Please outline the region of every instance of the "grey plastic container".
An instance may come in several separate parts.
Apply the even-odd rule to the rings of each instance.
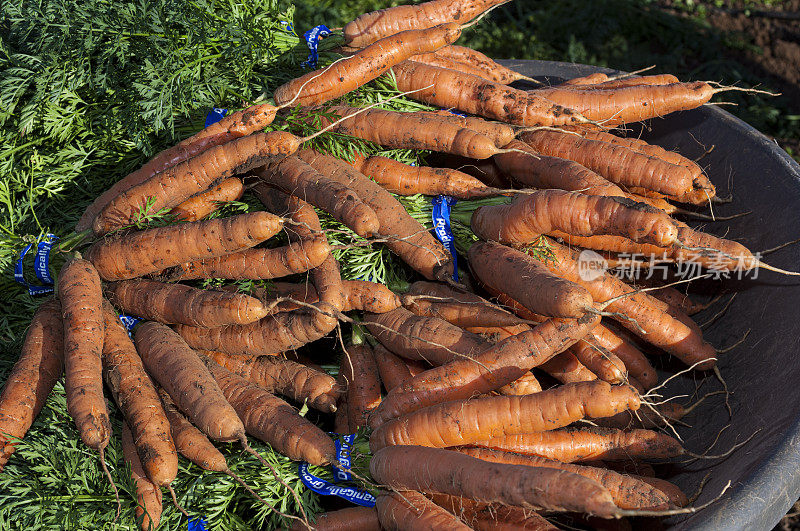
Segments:
[[[674,467],[675,476],[668,478],[691,495],[707,476],[707,482],[695,505],[702,505],[717,497],[729,481],[732,485],[723,498],[693,515],[674,517],[667,521],[671,529],[716,530],[728,529],[771,530],[800,496],[800,278],[760,270],[755,278],[722,280],[722,289],[736,296],[728,310],[705,331],[706,338],[719,349],[734,344],[749,329],[747,339],[733,351],[720,355],[718,366],[731,392],[732,419],[709,453],[720,454],[753,435],[752,440],[725,459],[705,460]],[[750,215],[732,220],[704,224],[703,230],[741,242],[755,253],[800,238],[800,166],[780,147],[752,127],[716,106],[705,106],[695,110],[675,113],[649,122],[641,132],[641,138],[699,161],[717,188],[719,197],[733,196],[731,203],[713,206],[718,216],[750,211]],[[686,419],[692,428],[678,428],[687,449],[702,454],[729,421],[724,399],[719,395],[706,400]],[[524,74],[550,84],[598,71],[616,73],[607,69],[569,63],[509,60],[500,62]],[[762,258],[768,263],[787,270],[800,270],[800,244],[786,247]],[[695,380],[689,375],[677,379],[668,389],[669,394],[695,394]],[[696,317],[700,324],[714,317],[724,306],[724,300]],[[721,387],[711,374],[699,391],[699,396]],[[720,283],[706,284],[707,288],[719,290]],[[533,88],[532,84],[520,82],[518,88]]]

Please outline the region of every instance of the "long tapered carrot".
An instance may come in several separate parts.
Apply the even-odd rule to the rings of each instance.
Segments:
[[[621,281],[606,273],[593,280],[581,279],[576,253],[552,241],[550,249],[555,259],[546,262],[547,267],[555,273],[586,287],[596,301],[609,301],[614,298],[627,295],[609,303],[606,310],[623,314],[636,322],[614,317],[621,325],[650,343],[664,350],[689,365],[699,364],[696,368],[703,371],[714,367],[716,353],[715,349],[703,339],[701,331],[693,324],[688,316],[682,316],[668,312],[668,306],[645,293],[632,293],[632,289]]]
[[[498,195],[499,191],[484,184],[479,180],[460,171],[446,168],[433,168],[425,166],[410,166],[385,157],[374,156],[364,160],[358,170],[374,180],[390,192],[400,195],[412,195],[416,194],[433,195],[447,195],[462,199],[477,198]]]
[[[669,505],[669,499],[660,491],[643,482],[607,469],[563,463],[542,457],[476,447],[462,447],[455,450],[485,461],[539,467],[544,467],[565,470],[596,481],[608,490],[617,506],[624,509],[667,509]]]
[[[219,256],[252,247],[278,233],[283,225],[283,220],[266,212],[254,212],[221,219],[215,219],[148,229],[117,237],[100,239],[87,250],[86,256],[94,265],[104,280],[125,280],[156,272],[186,262]]]
[[[174,332],[163,324],[148,321],[137,325],[134,331],[134,338],[137,349],[149,373],[173,399],[180,410],[190,418],[194,424],[210,437],[219,441],[241,441],[244,437],[244,426],[204,364],[193,350]]]
[[[555,230],[568,234],[585,236],[611,234],[625,237],[637,242],[666,246],[676,243],[679,232],[674,221],[667,214],[644,203],[636,203],[626,198],[594,196],[560,190],[539,190],[521,195],[509,204],[482,206],[475,210],[471,220],[471,226],[476,235],[484,239],[514,244],[531,243],[542,234],[547,234]]]
[[[550,319],[530,330],[520,333],[492,346],[472,359],[459,357],[442,366],[421,373],[405,383],[389,392],[371,418],[370,425],[375,427],[384,421],[415,410],[450,400],[464,399],[494,390],[514,381],[532,368],[541,364],[567,348],[586,335],[588,331],[599,323],[599,318],[591,313],[577,320]]]
[[[231,324],[244,324],[256,321],[267,315],[267,308],[257,299],[243,294],[220,291],[203,290],[180,284],[166,283],[145,279],[132,280],[108,283],[105,288],[106,295],[114,306],[131,315],[168,324],[176,324],[180,323],[204,327],[213,327]]]
[[[500,503],[506,505],[557,510],[572,510],[605,516],[612,516],[618,512],[611,496],[606,489],[594,481],[562,470],[485,462],[479,459],[450,450],[412,446],[394,446],[375,451],[370,463],[370,471],[374,479],[380,483],[399,490],[415,489],[423,492],[449,494],[488,503]]]
[[[485,159],[508,151],[497,147],[493,139],[472,129],[467,128],[443,116],[432,113],[398,112],[376,109],[370,109],[355,116],[356,108],[341,106],[334,106],[327,112],[345,118],[333,129],[339,133],[364,139],[387,147],[399,149],[425,149],[467,157],[471,159]],[[319,118],[321,125],[326,126],[332,124],[334,120],[323,116]]]
[[[467,116],[459,114],[455,114],[448,110],[438,110],[434,111],[419,111],[414,114],[423,115],[429,114],[435,117],[444,124],[454,125],[474,131],[493,140],[495,146],[499,148],[505,146],[515,138],[517,133],[514,127],[508,124],[496,121],[491,121],[475,116]]]
[[[240,199],[244,192],[244,185],[240,178],[231,177],[210,188],[204,192],[195,195],[184,201],[173,208],[170,212],[178,221],[196,221],[205,218],[220,207],[222,204]]]
[[[366,531],[382,531],[378,518],[377,510],[373,507],[348,507],[346,508],[317,514],[313,523],[313,529],[317,531],[348,531],[352,529],[356,529]],[[299,522],[295,522],[290,529],[290,531],[308,531],[308,528],[303,524]]]
[[[207,366],[222,391],[227,401],[241,418],[247,432],[268,444],[277,451],[292,459],[305,461],[317,465],[322,465],[335,460],[335,449],[333,440],[308,420],[298,414],[292,406],[256,385],[249,382],[209,360]]]
[[[498,83],[508,84],[514,81],[523,80],[531,80],[531,78],[523,75],[516,71],[502,65],[480,52],[467,47],[455,45],[448,45],[434,52],[436,56],[453,60],[466,65],[476,70],[476,74]]]
[[[388,240],[386,245],[410,266],[428,279],[449,279],[453,271],[452,258],[440,242],[433,237],[419,222],[410,217],[401,204],[388,192],[379,185],[347,164],[334,157],[310,150],[302,150],[296,155],[329,177],[349,186],[358,193],[359,197],[375,211],[380,220],[380,234]]]
[[[469,400],[456,400],[437,404],[412,412],[380,425],[373,433],[370,439],[370,448],[376,450],[391,445],[406,444],[439,447],[457,446],[487,439],[522,433],[530,433],[563,427],[583,418],[600,418],[614,415],[628,409],[637,410],[640,403],[637,391],[629,386],[613,387],[603,381],[593,381],[570,384],[531,395],[519,396],[494,396]]]
[[[105,328],[105,338],[103,348],[103,377],[133,434],[133,438],[140,461],[148,479],[158,486],[167,486],[176,478],[178,467],[178,458],[170,433],[169,423],[163,409],[157,392],[124,326],[108,302],[104,300],[103,313]]]
[[[555,356],[538,367],[559,381],[564,384],[596,380],[597,376],[582,364],[572,352],[568,350]]]
[[[365,314],[364,324],[373,336],[392,352],[406,359],[424,360],[434,365],[442,365],[457,357],[472,357],[486,350],[491,345],[478,336],[468,332],[435,317],[420,317],[402,307],[383,314]]]
[[[627,379],[627,370],[625,365],[616,355],[597,345],[581,340],[569,349],[584,366],[598,376],[599,379],[613,384],[624,383]]]
[[[383,284],[368,281],[352,280],[342,282],[345,300],[342,311],[346,312],[354,310],[365,311],[373,313],[385,313],[401,306],[400,297]],[[268,306],[274,308],[270,313],[277,313],[281,311],[290,311],[301,308],[306,304],[315,304],[320,300],[315,288],[310,283],[298,284],[279,282],[275,282],[268,289],[255,287],[251,288],[250,293]],[[290,300],[278,302],[282,298]]]
[[[102,451],[110,440],[112,430],[102,386],[102,354],[104,331],[100,277],[90,262],[79,258],[73,258],[64,265],[58,276],[58,292],[63,316],[65,384],[68,409],[77,426],[84,443],[91,448]]]
[[[365,426],[367,415],[381,402],[380,378],[376,361],[371,348],[365,344],[348,346],[342,366],[345,370],[345,379],[348,383],[347,392],[349,427],[349,432],[354,433],[359,429]]]
[[[131,188],[144,182],[153,176],[195,156],[212,147],[224,144],[234,139],[249,135],[271,124],[279,108],[269,104],[258,104],[236,112],[209,126],[187,139],[161,152],[143,166],[116,183],[96,199],[84,212],[75,228],[76,232],[81,232],[91,227],[95,217],[113,199]]]
[[[524,454],[529,454],[565,462],[588,461],[598,459],[612,461],[635,459],[663,459],[682,455],[684,451],[680,443],[675,439],[666,434],[651,430],[635,429],[627,431],[611,428],[586,427],[588,428],[567,428],[540,432],[529,431],[477,441],[474,445]]]
[[[289,194],[295,195],[329,213],[360,236],[368,237],[378,232],[379,222],[375,213],[369,206],[363,203],[353,190],[339,182],[328,178],[304,161],[295,156],[288,156],[280,159],[274,159],[256,173],[261,179]]]
[[[513,140],[504,147],[515,151],[496,155],[492,158],[501,171],[510,176],[518,183],[526,187],[541,188],[554,188],[571,191],[578,191],[591,195],[624,196],[624,192],[620,187],[604,178],[582,165],[566,158],[550,156],[539,153],[526,143],[519,140]]]
[[[254,356],[250,357],[233,355],[212,351],[201,352],[216,363],[243,378],[258,385],[271,393],[281,394],[301,403],[305,401],[313,408],[326,412],[335,412],[335,404],[339,394],[336,388],[335,380],[326,374],[292,361],[276,356]]]
[[[349,45],[355,47],[362,47],[382,38],[405,30],[430,28],[436,25],[451,22],[467,22],[496,5],[503,3],[508,0],[435,0],[415,5],[403,5],[362,14],[344,27],[345,42]]]
[[[398,89],[405,92],[414,91],[408,94],[409,98],[443,108],[455,108],[468,113],[521,126],[545,125],[550,126],[569,125],[589,122],[585,117],[568,107],[560,105],[543,97],[487,80],[478,76],[419,63],[409,60],[394,66],[391,70],[397,82]]]
[[[583,165],[615,183],[628,188],[651,190],[663,194],[677,201],[701,204],[706,202],[715,195],[715,187],[701,171],[698,165],[692,168],[667,162],[661,158],[649,155],[622,145],[584,137],[564,132],[549,130],[539,130],[521,134],[520,138],[541,154],[567,158]]]
[[[519,396],[542,392],[542,387],[535,375],[529,371],[516,380],[498,389],[497,392],[502,395],[509,396]]]
[[[448,22],[424,29],[410,29],[384,37],[370,44],[349,57],[339,60],[325,68],[309,72],[282,85],[275,90],[273,97],[276,104],[304,106],[316,105],[332,100],[350,92],[385,73],[393,66],[417,54],[432,52],[457,40],[461,34],[461,28],[456,22]]]
[[[143,531],[151,531],[156,529],[159,525],[162,512],[162,494],[159,486],[147,478],[135,445],[133,436],[127,423],[123,421],[122,436],[122,447],[124,457],[131,467],[131,474],[136,490],[136,499],[137,505],[135,509],[136,519]]]
[[[548,316],[571,318],[578,318],[592,309],[593,302],[591,294],[583,287],[574,282],[566,281],[553,274],[540,262],[524,253],[494,242],[478,242],[469,247],[468,256],[471,270],[482,283],[492,289],[508,294],[531,311]],[[475,230],[479,236],[485,236],[484,232]]]
[[[557,531],[559,528],[552,524],[544,517],[535,512],[518,507],[478,502],[461,496],[455,496],[443,494],[427,494],[427,496],[437,504],[454,514],[476,531]]]
[[[37,310],[26,332],[19,358],[12,369],[0,394],[0,472],[15,450],[15,441],[10,438],[22,439],[29,429],[43,407],[52,389],[62,373],[64,350],[64,336],[60,303],[56,300],[49,300],[42,304]]]
[[[388,350],[379,343],[373,348],[373,353],[383,387],[387,392],[408,380],[412,378],[412,374],[402,359]]]
[[[400,492],[387,492],[379,494],[376,499],[376,509],[381,527],[389,531],[419,530],[424,531],[469,531],[471,528],[465,524],[458,518],[433,502],[421,493],[414,490],[404,490]]]
[[[630,341],[617,332],[606,326],[601,325],[592,330],[591,343],[610,352],[621,360],[629,375],[641,383],[646,390],[655,386],[658,381],[656,370],[642,352]]]

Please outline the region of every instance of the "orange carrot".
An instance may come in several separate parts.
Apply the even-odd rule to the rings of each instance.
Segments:
[[[375,507],[349,507],[343,509],[317,514],[314,522],[313,529],[317,531],[348,531],[354,529],[362,531],[380,531],[382,529],[378,520],[378,515]],[[295,522],[290,529],[290,531],[307,531],[308,529],[302,522]]]
[[[362,47],[384,37],[398,33],[405,30],[430,28],[436,25],[451,22],[467,22],[494,6],[502,3],[507,0],[470,0],[466,2],[462,0],[435,0],[416,5],[404,5],[362,14],[344,27],[345,42],[349,45],[355,47]]]
[[[387,392],[408,380],[413,376],[402,359],[395,355],[380,344],[378,344],[373,348],[373,353],[383,387]]]
[[[442,108],[455,108],[468,113],[521,126],[546,125],[550,126],[569,125],[588,122],[586,118],[568,107],[559,105],[550,100],[540,96],[490,81],[478,76],[415,62],[409,60],[394,66],[391,70],[395,77],[398,89],[409,93],[406,97]]]
[[[559,87],[580,86],[587,85],[595,85],[608,80],[608,75],[600,72],[596,72],[589,75],[577,77],[568,80],[556,86]]]
[[[564,384],[596,380],[596,375],[588,369],[577,359],[573,353],[568,350],[555,356],[538,367],[559,381]]]
[[[401,305],[400,297],[383,284],[367,281],[352,280],[354,281],[342,281],[345,300],[342,311],[346,312],[356,310],[377,313],[385,313],[394,309]],[[299,284],[276,282],[268,289],[252,287],[250,293],[260,300],[267,306],[275,308],[269,313],[277,313],[281,311],[290,311],[304,307],[297,303],[314,304],[319,301],[319,296],[311,283]],[[276,301],[281,298],[288,298],[292,300],[277,303]]]
[[[494,396],[474,399],[469,401],[457,400],[437,404],[418,410],[382,424],[371,434],[370,447],[373,451],[392,445],[416,445],[436,447],[459,446],[502,436],[551,430],[566,426],[583,418],[600,418],[614,415],[628,409],[636,410],[639,406],[638,392],[628,386],[613,387],[601,380],[571,384],[526,396]]]
[[[224,144],[234,139],[249,135],[271,124],[278,109],[271,104],[259,104],[231,114],[202,130],[191,137],[161,152],[140,168],[116,183],[97,198],[84,212],[75,228],[76,233],[92,227],[94,219],[103,208],[113,199],[131,188],[144,182],[155,175],[195,156],[210,148]]]
[[[117,314],[107,301],[104,301],[103,310],[105,329],[105,339],[103,347],[103,377],[111,392],[115,402],[121,410],[131,431],[141,465],[148,479],[158,486],[167,486],[176,478],[178,467],[178,458],[170,433],[169,423],[156,390],[142,363],[142,361]]]
[[[504,146],[515,151],[496,155],[492,158],[501,171],[510,176],[517,182],[525,187],[542,188],[554,188],[572,191],[580,191],[589,195],[624,196],[622,189],[579,163],[564,158],[549,156],[539,153],[526,143],[519,140],[515,140]]]
[[[643,482],[610,470],[586,466],[568,464],[536,456],[519,454],[515,453],[476,447],[477,448],[457,448],[456,451],[490,462],[550,468],[564,470],[596,481],[608,490],[617,506],[624,509],[645,509],[656,510],[669,508],[669,499],[660,491]]]
[[[431,531],[467,531],[471,529],[455,516],[433,502],[417,491],[405,489],[401,492],[388,492],[379,494],[376,499],[376,507],[381,528],[390,531],[418,530]]]
[[[540,262],[527,254],[494,242],[478,242],[469,247],[468,256],[471,270],[482,283],[493,290],[505,293],[519,301],[529,310],[547,316],[578,318],[594,307],[592,297],[586,289],[572,281],[565,281],[552,273]],[[481,223],[485,216],[477,216],[480,208],[473,217],[474,224]],[[479,236],[486,236],[482,229],[474,229]]]
[[[516,380],[498,389],[499,394],[507,396],[519,396],[537,393],[542,391],[541,385],[533,373],[528,372]]]
[[[349,427],[349,433],[353,433],[365,426],[368,414],[381,402],[380,381],[377,365],[371,348],[366,344],[347,346],[344,359],[341,365],[345,371],[344,379],[348,382],[347,391],[347,396]]]
[[[136,519],[143,531],[154,530],[159,526],[162,510],[162,497],[160,487],[147,479],[138,454],[131,431],[127,424],[123,421],[122,438],[122,444],[124,459],[129,463],[136,490],[137,506],[135,510]]]
[[[598,376],[598,378],[609,383],[614,384],[626,382],[627,378],[627,373],[625,364],[614,354],[599,346],[591,344],[589,342],[581,340],[571,347],[570,350],[585,367]]]
[[[478,336],[435,317],[420,317],[403,308],[399,308],[383,314],[365,314],[364,323],[370,333],[390,351],[404,358],[418,360],[424,360],[434,365],[442,365],[456,358],[468,359],[486,350],[491,345]]]
[[[557,430],[536,432],[532,430],[471,443],[478,446],[519,453],[535,455],[563,462],[585,461],[599,459],[613,461],[635,459],[661,459],[675,457],[683,454],[684,450],[677,440],[665,434],[650,430],[637,429],[626,431],[610,428],[567,428]]]
[[[226,400],[235,410],[237,415],[241,418],[247,432],[270,445],[275,450],[294,460],[302,460],[318,466],[334,461],[336,453],[333,440],[308,420],[298,414],[292,406],[254,384],[250,383],[209,360],[207,366],[222,391]]]
[[[679,231],[674,222],[667,214],[644,203],[636,203],[626,198],[596,196],[560,190],[537,190],[519,196],[512,203],[478,207],[473,213],[471,226],[477,236],[487,240],[518,244],[530,243],[540,236],[556,230],[567,234],[585,236],[611,234],[625,237],[637,242],[666,246],[676,243]]]
[[[157,272],[184,262],[216,257],[252,247],[278,233],[283,225],[282,219],[265,212],[254,212],[221,219],[207,220],[149,229],[113,238],[100,239],[87,250],[86,256],[94,265],[104,280],[125,280]]]
[[[173,208],[170,212],[178,221],[196,221],[205,218],[220,207],[221,204],[237,200],[244,194],[244,186],[241,180],[235,177],[231,177],[210,188],[204,192],[194,195]]]
[[[310,150],[302,150],[296,155],[330,178],[339,181],[355,190],[359,197],[376,212],[380,221],[380,234],[389,240],[386,245],[411,267],[429,279],[442,279],[451,278],[453,269],[452,258],[440,242],[433,237],[419,222],[410,217],[401,204],[389,193],[379,185],[339,159]]]
[[[370,420],[370,426],[375,427],[384,421],[421,408],[446,401],[468,398],[497,389],[519,378],[527,371],[566,349],[583,336],[599,322],[599,318],[590,313],[578,320],[548,320],[532,329],[518,334],[492,346],[472,359],[466,358],[457,358],[443,366],[423,372],[388,393]]]
[[[311,106],[330,101],[352,91],[387,72],[391,67],[417,54],[432,52],[457,40],[461,34],[461,29],[457,23],[448,22],[424,29],[410,29],[381,38],[350,56],[335,62],[327,67],[307,73],[282,85],[275,90],[273,97],[276,104],[281,105]]]
[[[379,483],[398,490],[414,489],[425,492],[447,494],[469,498],[482,502],[552,510],[574,510],[604,516],[612,516],[619,513],[608,491],[594,481],[562,470],[492,463],[450,450],[412,446],[394,446],[375,451],[370,463],[370,471],[373,478]]]
[[[455,61],[476,71],[469,71],[497,83],[508,84],[514,81],[521,80],[530,80],[532,79],[498,63],[484,54],[470,48],[456,45],[448,45],[433,53],[438,57]],[[411,59],[417,61],[416,57]]]
[[[335,404],[339,394],[335,386],[335,380],[326,374],[292,361],[275,356],[256,356],[250,357],[231,355],[220,352],[208,351],[201,351],[206,356],[222,367],[272,393],[281,394],[301,403],[307,401],[309,406],[324,412],[332,412],[336,410]]]
[[[280,189],[288,194],[296,195],[311,204],[329,213],[360,236],[368,237],[378,232],[379,222],[375,213],[370,207],[363,203],[354,191],[340,182],[330,179],[296,156],[288,156],[274,160],[255,173],[264,181]]]
[[[244,324],[256,321],[267,315],[267,309],[259,300],[243,294],[220,291],[203,290],[180,284],[170,284],[144,279],[130,280],[106,284],[105,292],[111,303],[116,307],[131,315],[168,324],[185,324],[204,327],[214,327],[232,324]]]
[[[488,187],[476,178],[456,170],[444,168],[434,168],[423,166],[410,166],[385,157],[374,156],[365,160],[358,170],[374,180],[390,192],[400,195],[412,195],[416,194],[433,195],[448,195],[461,199],[477,198],[498,195],[499,190]]]
[[[658,379],[655,369],[644,355],[632,342],[621,336],[621,334],[601,324],[592,331],[592,340],[594,344],[612,353],[621,360],[629,375],[641,383],[645,389],[649,389],[657,385]]]
[[[42,304],[37,310],[26,332],[19,359],[12,369],[0,395],[0,472],[15,450],[15,444],[13,438],[22,439],[25,435],[43,407],[52,389],[62,373],[64,350],[64,337],[61,306],[57,300],[49,300]]]
[[[537,513],[518,507],[506,506],[498,504],[490,504],[477,502],[463,497],[440,494],[428,494],[427,496],[437,504],[456,515],[464,522],[477,531],[555,531],[559,529]]]

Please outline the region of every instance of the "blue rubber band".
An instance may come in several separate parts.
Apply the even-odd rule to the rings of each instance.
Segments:
[[[344,499],[354,504],[366,507],[374,507],[376,498],[368,491],[354,487],[336,485],[309,472],[309,463],[300,463],[298,470],[299,477],[305,486],[314,492],[321,495],[333,495]],[[335,441],[336,445],[337,459],[343,468],[350,468],[350,450],[357,434],[341,435],[341,443],[338,437]],[[350,479],[350,473],[333,466],[335,481],[346,481]]]

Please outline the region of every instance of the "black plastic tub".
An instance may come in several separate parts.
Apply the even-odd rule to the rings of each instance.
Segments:
[[[707,450],[722,429],[729,424],[709,453],[720,454],[752,436],[750,441],[725,459],[705,460],[673,467],[670,479],[691,494],[708,478],[696,505],[702,505],[717,497],[729,481],[732,485],[722,498],[696,513],[667,520],[672,529],[718,530],[725,529],[759,530],[773,528],[800,495],[800,279],[760,269],[754,278],[730,279],[708,285],[727,294],[721,302],[695,317],[702,323],[714,317],[733,293],[737,293],[728,310],[704,331],[706,338],[719,349],[733,344],[751,330],[744,343],[719,357],[718,366],[730,389],[730,421],[722,395],[707,399],[686,419],[692,428],[678,428],[687,448],[700,454]],[[641,138],[699,161],[717,188],[719,197],[733,196],[731,203],[714,206],[718,216],[750,211],[750,215],[732,220],[704,224],[703,230],[741,242],[755,253],[800,238],[800,166],[772,141],[747,124],[715,106],[705,106],[695,110],[676,113],[649,122],[641,132]],[[566,63],[510,60],[500,62],[525,74],[551,84],[597,71],[613,72],[607,69]],[[764,256],[764,262],[789,270],[800,270],[800,243]],[[676,379],[667,392],[693,395],[702,375],[688,375]],[[699,396],[720,387],[711,375],[702,385]],[[519,83],[519,88],[533,88],[529,83]]]

